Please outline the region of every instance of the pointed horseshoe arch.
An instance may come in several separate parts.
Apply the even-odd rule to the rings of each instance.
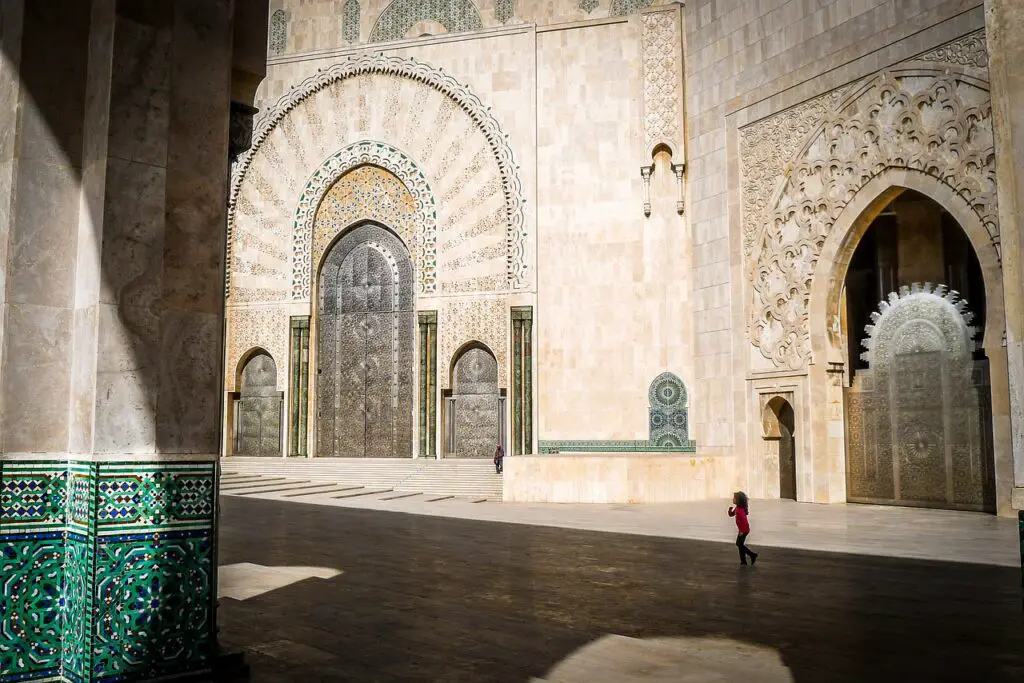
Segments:
[[[296,214],[292,250],[292,298],[296,300],[308,300],[311,294],[311,276],[315,255],[313,251],[313,230],[318,209],[328,191],[346,174],[361,166],[377,166],[392,174],[402,182],[414,199],[418,233],[411,238],[410,250],[415,256],[414,267],[418,293],[425,294],[436,293],[437,227],[434,195],[424,175],[413,161],[398,149],[385,143],[372,141],[361,141],[345,148],[326,160],[311,177],[300,197]]]
[[[748,333],[752,345],[778,368],[803,369],[812,351],[808,311],[816,267],[824,246],[845,208],[859,198],[870,181],[887,172],[927,175],[959,198],[982,226],[990,244],[998,244],[992,111],[987,83],[964,73],[917,68],[895,69],[867,81],[836,106],[807,138],[800,152],[795,156],[763,222],[750,274],[753,287]]]

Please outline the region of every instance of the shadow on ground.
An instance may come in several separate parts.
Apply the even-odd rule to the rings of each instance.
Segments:
[[[1024,681],[1024,630],[1019,571],[1005,568],[765,548],[757,568],[740,569],[734,545],[462,520],[251,499],[223,498],[219,563],[333,567],[343,572],[330,580],[310,579],[244,601],[222,598],[219,619],[223,645],[246,650],[255,682],[494,681],[524,683],[547,672],[578,649],[608,634],[642,638],[686,636],[725,638],[777,650],[796,683],[912,681]]]

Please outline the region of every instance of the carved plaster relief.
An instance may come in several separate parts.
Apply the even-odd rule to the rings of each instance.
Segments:
[[[338,153],[337,141],[365,142],[369,136],[385,142],[411,164],[413,160],[433,191],[423,198],[423,218],[428,236],[436,223],[445,242],[467,234],[465,249],[451,258],[464,256],[465,252],[491,248],[493,241],[504,245],[497,262],[505,280],[498,289],[521,289],[527,285],[524,202],[519,175],[507,138],[487,107],[468,89],[446,73],[410,59],[365,54],[319,72],[297,85],[257,121],[252,148],[234,164],[229,209],[229,298],[254,302],[266,294],[273,300],[308,297],[307,274],[281,281],[240,276],[252,275],[248,260],[276,261],[282,249],[277,233],[293,233],[293,223],[306,224],[325,190],[349,168],[320,168],[321,161]],[[464,165],[482,151],[486,151],[480,186],[470,185],[460,194],[456,179]],[[470,283],[491,274],[489,265],[486,273],[471,267],[463,273],[446,271],[443,282],[460,291],[475,291]],[[479,221],[498,207],[504,207],[498,235],[481,235]],[[410,138],[403,121],[433,122],[432,135]],[[425,181],[413,180],[382,162],[381,166],[399,176],[416,198]],[[421,292],[435,291],[429,279],[428,253],[424,244]],[[371,118],[360,116],[371,105],[388,114]],[[434,196],[454,198],[436,211],[433,206]],[[301,195],[297,216],[293,203]],[[250,246],[244,255],[239,247],[244,243]],[[495,278],[487,277],[489,291]],[[274,251],[275,258],[261,255]],[[293,254],[285,264],[296,262]]]
[[[644,105],[645,149],[650,154],[659,143],[670,146],[674,161],[679,162],[684,158],[682,146],[682,108],[680,95],[682,88],[682,51],[678,13],[676,9],[652,12],[643,15],[642,50]]]
[[[451,375],[450,369],[454,354],[467,342],[478,341],[488,346],[497,360],[499,384],[502,388],[508,386],[507,359],[509,308],[504,298],[460,299],[446,301],[441,308],[438,325],[440,366],[438,370],[442,388],[450,388]]]
[[[282,308],[230,308],[226,309],[227,345],[227,361],[225,367],[225,387],[235,387],[237,369],[239,361],[244,354],[256,347],[262,348],[270,354],[278,368],[277,379],[278,390],[284,390],[288,375],[288,352],[289,320],[287,311]]]
[[[862,187],[875,176],[890,168],[910,169],[927,174],[950,186],[976,213],[998,248],[994,156],[990,96],[984,84],[973,78],[933,70],[903,69],[872,78],[835,110],[828,101],[836,95],[780,115],[791,119],[790,123],[762,124],[758,129],[791,142],[790,136],[819,118],[798,154],[784,168],[780,190],[773,191],[765,178],[752,180],[759,173],[745,163],[744,202],[745,228],[754,231],[751,276],[754,293],[749,332],[751,343],[778,367],[801,368],[809,356],[808,307],[812,277],[822,247],[840,213]],[[746,136],[746,149],[767,144],[752,133]],[[754,168],[760,163],[765,177],[775,162],[754,157]],[[757,207],[767,193],[770,197],[768,212],[758,215]]]

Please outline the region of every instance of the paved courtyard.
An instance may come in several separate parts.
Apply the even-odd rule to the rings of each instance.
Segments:
[[[991,560],[969,563],[832,552],[751,543],[763,556],[756,568],[740,569],[726,524],[722,542],[492,521],[225,496],[221,529],[222,600],[219,616],[223,644],[246,652],[255,683],[298,681],[548,681],[552,682],[733,681],[858,682],[905,681],[1024,681],[1024,630],[1019,569],[995,551]],[[942,540],[929,529],[956,529],[957,518],[988,532],[991,539],[1013,538],[1011,521],[979,516],[906,511],[793,506],[799,511],[875,516],[865,529],[891,520],[908,544],[935,548]],[[800,532],[773,528],[771,506],[754,508],[762,539]],[[474,507],[508,515],[512,507],[483,503]],[[569,519],[589,510],[567,506],[563,511]],[[899,535],[879,533],[886,543],[895,544]],[[843,527],[832,527],[834,536],[849,536]],[[646,508],[623,514],[652,515]]]

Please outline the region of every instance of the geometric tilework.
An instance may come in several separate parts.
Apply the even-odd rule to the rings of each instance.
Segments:
[[[665,372],[656,377],[649,387],[649,440],[652,445],[658,447],[680,447],[688,441],[688,405],[686,388],[680,378],[671,372]]]
[[[193,670],[206,664],[212,653],[212,553],[211,530],[170,532],[159,534],[102,536],[98,538],[95,586],[96,605],[93,676],[99,679],[130,674],[150,678],[169,673]]]
[[[38,472],[19,472],[15,470],[0,480],[0,515],[4,524],[45,523],[58,525],[63,523],[67,481],[67,473],[65,469]]]
[[[445,28],[450,34],[482,29],[481,18],[474,4],[468,0],[394,0],[383,12],[372,30],[369,42],[400,40],[407,37],[408,32],[418,23],[422,21],[436,22]]]
[[[515,14],[515,0],[495,0],[495,17],[503,24],[507,23]]]
[[[651,6],[653,4],[652,0],[612,0],[609,12],[609,16],[625,16]]]
[[[276,56],[281,54],[285,51],[287,43],[287,27],[288,19],[285,10],[276,10],[270,18],[269,25],[268,50],[270,56]]]
[[[360,30],[360,19],[361,9],[358,0],[347,0],[343,7],[343,19],[342,36],[344,41],[348,43],[354,43],[358,41]]]
[[[125,681],[162,675],[206,671],[213,653],[213,564],[214,463],[0,461],[0,683],[34,680],[93,681]]]
[[[19,676],[42,678],[60,673],[62,636],[60,603],[63,574],[63,541],[59,533],[47,532],[39,534],[16,534],[0,536],[0,681],[19,680]]]

